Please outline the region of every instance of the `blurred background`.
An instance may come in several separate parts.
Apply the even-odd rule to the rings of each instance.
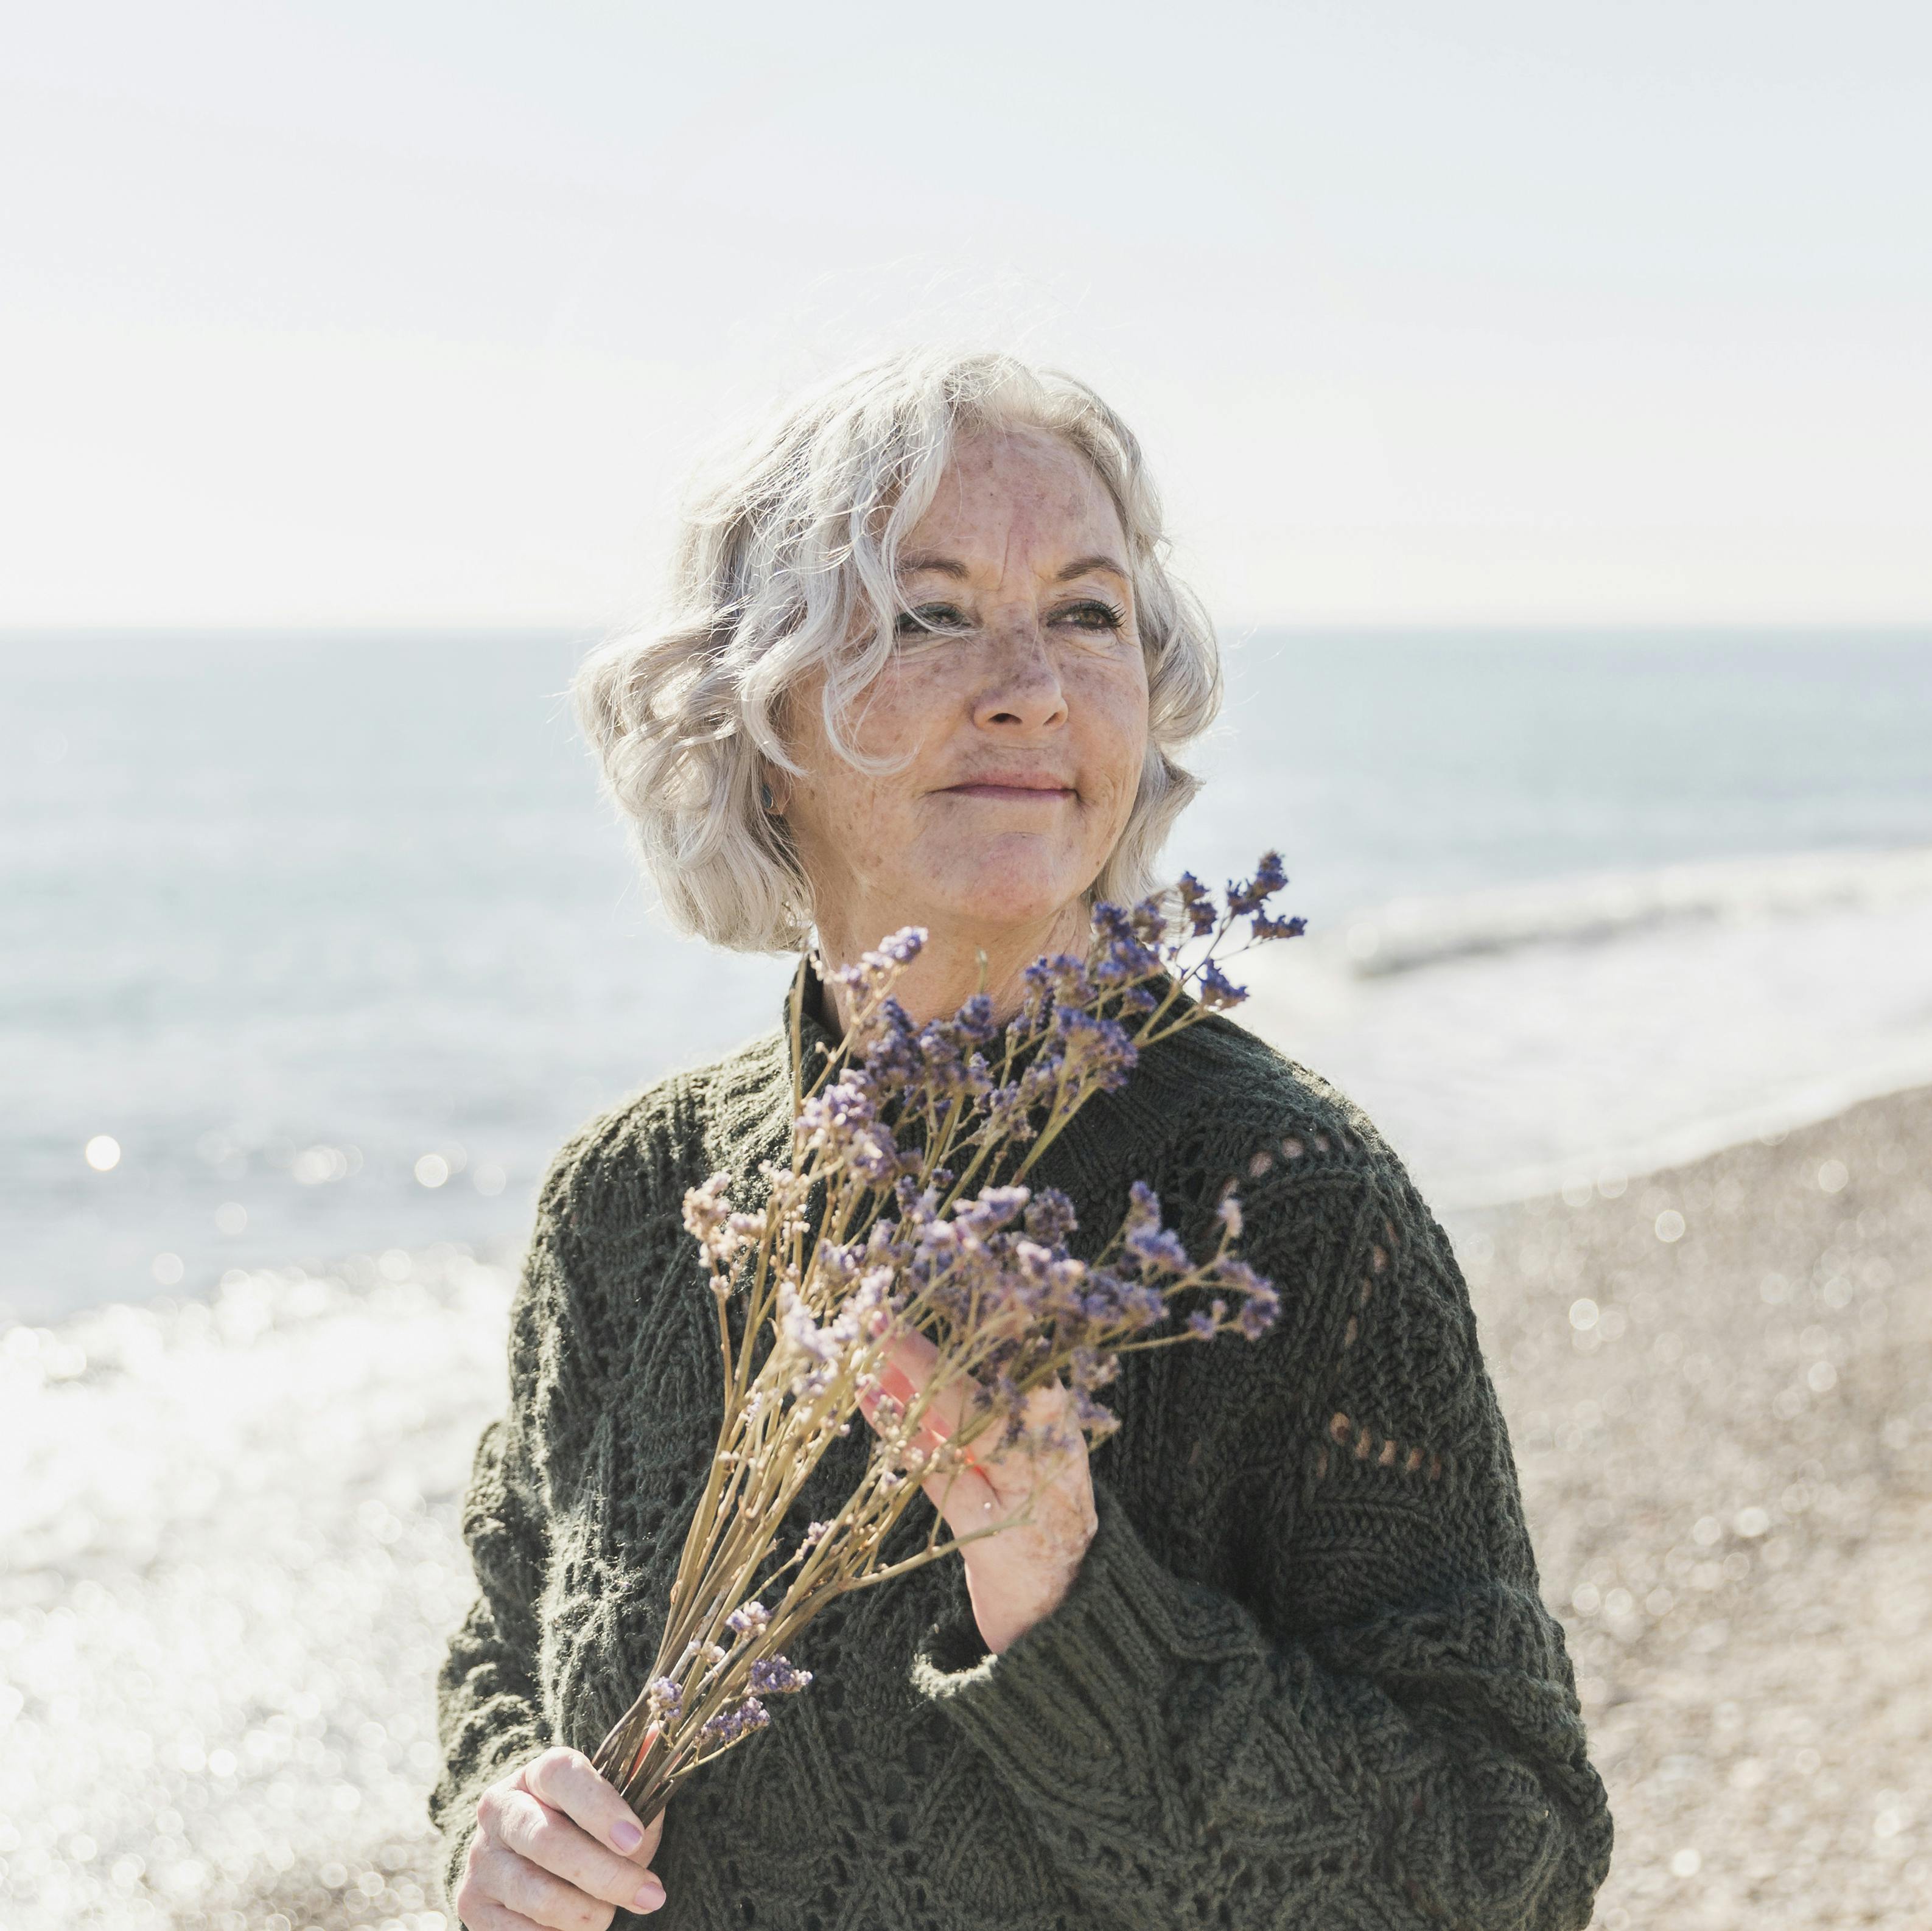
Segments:
[[[1002,345],[1094,381],[1144,436],[1189,574],[1221,623],[1230,696],[1172,859],[1217,878],[1280,847],[1310,937],[1260,956],[1247,1022],[1363,1105],[1408,1164],[1463,1257],[1620,1829],[1600,1924],[1924,1924],[1932,1909],[1926,1288],[1932,1101],[1932,30],[1904,6],[1329,6],[903,10],[82,4],[15,23],[0,85],[0,1922],[248,1928],[446,1924],[422,1802],[436,1770],[429,1681],[471,1588],[454,1516],[477,1430],[502,1402],[503,1311],[546,1160],[587,1114],[775,1023],[787,961],[717,955],[670,934],[630,864],[562,696],[582,650],[650,608],[681,481],[703,448],[807,379],[910,340]]]

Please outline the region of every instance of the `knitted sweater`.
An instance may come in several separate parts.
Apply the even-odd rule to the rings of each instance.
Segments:
[[[1541,1603],[1511,1454],[1451,1245],[1367,1119],[1334,1088],[1218,1015],[1148,1050],[1124,1089],[1092,1098],[1034,1175],[1071,1195],[1080,1217],[1072,1250],[1091,1258],[1124,1217],[1131,1182],[1147,1179],[1195,1252],[1211,1246],[1214,1208],[1230,1179],[1244,1204],[1244,1253],[1280,1290],[1280,1316],[1258,1342],[1232,1335],[1128,1354],[1102,1396],[1122,1424],[1094,1453],[1097,1531],[1062,1603],[996,1657],[980,1641],[956,1558],[835,1601],[790,1648],[814,1681],[673,1798],[655,1864],[668,1899],[650,1921],[664,1931],[1184,1931],[1184,1927],[1478,1927],[1480,1931],[1568,1931],[1586,1924],[1612,1843],[1604,1790],[1591,1765],[1561,1630]],[[724,1170],[742,1206],[760,1201],[759,1163],[784,1154],[790,1117],[790,1048],[782,1025],[713,1065],[668,1078],[578,1133],[548,1175],[512,1317],[508,1411],[483,1433],[463,1516],[480,1591],[440,1674],[437,1711],[446,1768],[430,1801],[454,1888],[485,1786],[554,1742],[592,1750],[641,1686],[716,1435],[722,1388],[714,1304],[680,1212],[685,1189]],[[806,1484],[784,1540],[850,1495],[872,1442],[856,1423]],[[886,1561],[922,1546],[932,1516],[920,1499],[885,1543]],[[806,1077],[832,1048],[807,971]]]

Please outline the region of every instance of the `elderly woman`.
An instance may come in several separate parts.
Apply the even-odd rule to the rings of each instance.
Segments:
[[[1280,1291],[1282,1315],[1263,1340],[1129,1354],[1109,1393],[1121,1424],[1103,1456],[984,1470],[1001,1512],[1028,1518],[890,1584],[837,1599],[804,1641],[814,1684],[643,1829],[586,1757],[640,1687],[713,1444],[722,1397],[715,1313],[680,1213],[685,1189],[722,1171],[743,1201],[788,1141],[793,1047],[781,1024],[716,1063],[666,1078],[579,1133],[549,1174],[512,1315],[509,1409],[484,1433],[464,1517],[481,1590],[440,1678],[445,1772],[434,1798],[455,1909],[472,1931],[586,1926],[662,1909],[665,1925],[793,1931],[1299,1926],[1572,1928],[1586,1923],[1612,1836],[1558,1627],[1542,1606],[1508,1441],[1451,1246],[1370,1123],[1335,1089],[1218,1015],[1148,1050],[1124,1089],[1092,1099],[1036,1172],[1072,1197],[1090,1255],[1144,1178],[1198,1252],[1231,1177],[1245,1204],[1246,1256]],[[1144,895],[1168,826],[1196,787],[1174,757],[1216,710],[1220,682],[1210,629],[1166,568],[1157,505],[1129,430],[1088,388],[1001,357],[907,356],[861,372],[806,399],[744,448],[690,514],[668,626],[601,651],[583,671],[580,709],[672,917],[720,946],[801,953],[807,1060],[821,1065],[850,1015],[834,969],[908,924],[930,934],[898,991],[915,1019],[951,1013],[986,978],[1004,1019],[1036,956],[1084,947],[1093,902]],[[869,1447],[857,1431],[818,1467],[798,1509],[800,1525],[850,1493]]]

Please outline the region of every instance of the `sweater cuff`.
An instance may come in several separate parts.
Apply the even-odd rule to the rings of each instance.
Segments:
[[[998,1655],[986,1652],[968,1614],[935,1624],[916,1652],[911,1673],[916,1690],[939,1704],[1006,1773],[1049,1798],[1078,1789],[1124,1794],[1138,1780],[1130,1757],[1147,1709],[1158,1704],[1180,1658],[1252,1650],[1252,1639],[1236,1605],[1214,1591],[1182,1582],[1153,1557],[1112,1489],[1097,1477],[1094,1482],[1097,1530],[1063,1601]]]

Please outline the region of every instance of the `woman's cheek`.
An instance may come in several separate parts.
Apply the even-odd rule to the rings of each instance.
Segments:
[[[1110,778],[1111,803],[1118,821],[1115,831],[1123,829],[1138,790],[1144,762],[1148,737],[1148,694],[1144,673],[1138,664],[1119,668],[1094,692],[1091,717],[1094,718],[1102,761]]]

